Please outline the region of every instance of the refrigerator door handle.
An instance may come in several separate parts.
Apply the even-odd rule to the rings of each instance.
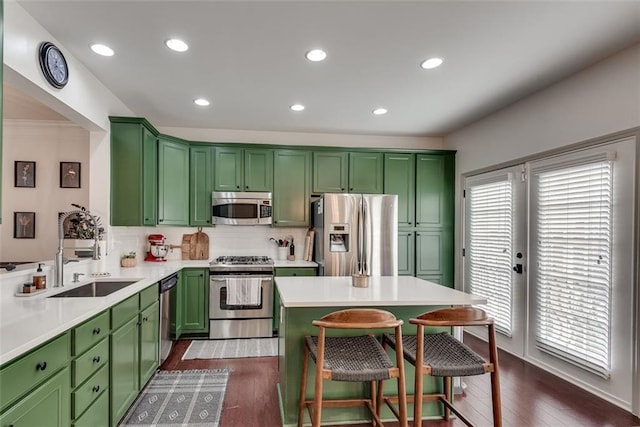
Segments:
[[[369,230],[367,229],[368,217],[367,205],[363,196],[362,205],[362,259],[363,269],[362,273],[369,276],[368,253],[368,234],[367,234]]]
[[[357,255],[356,253],[357,261],[357,274],[364,274],[364,267],[363,263],[364,259],[363,255],[364,245],[364,229],[363,218],[364,214],[363,209],[363,201],[361,197],[358,204],[358,222],[357,226],[358,232]]]

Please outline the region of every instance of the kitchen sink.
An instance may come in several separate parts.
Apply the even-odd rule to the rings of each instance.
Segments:
[[[99,297],[106,296],[137,282],[136,280],[130,280],[126,281],[96,281],[68,290],[49,297],[49,298],[66,297]]]

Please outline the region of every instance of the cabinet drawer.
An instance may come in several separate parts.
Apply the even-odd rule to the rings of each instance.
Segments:
[[[95,401],[82,415],[82,416],[74,421],[72,425],[74,427],[109,427],[109,393],[104,391]]]
[[[87,381],[75,389],[71,394],[72,408],[72,419],[74,419],[83,414],[83,413],[91,404],[95,400],[109,388],[109,371],[108,366],[103,366],[100,370]]]
[[[145,289],[140,292],[140,311],[146,308],[159,299],[159,292],[158,285],[157,283]]]
[[[0,412],[1,412],[23,395],[34,387],[42,383],[62,368],[68,365],[70,354],[70,343],[69,332],[32,351],[9,365],[0,370]]]
[[[123,301],[111,308],[111,322],[112,330],[114,331],[126,323],[132,318],[138,314],[139,308],[139,295],[137,294]]]
[[[109,339],[105,339],[97,344],[85,353],[73,360],[72,365],[72,386],[75,387],[83,382],[96,371],[104,365],[108,363],[109,359]]]
[[[275,276],[287,277],[288,276],[315,276],[317,275],[315,267],[276,267],[275,270]]]
[[[82,353],[109,335],[109,311],[106,311],[101,314],[85,322],[81,325],[73,329],[72,336],[72,355],[76,356]]]

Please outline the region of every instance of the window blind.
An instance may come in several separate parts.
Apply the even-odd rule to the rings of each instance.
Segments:
[[[537,205],[537,223],[533,225],[537,232],[537,268],[535,290],[537,305],[536,345],[541,351],[546,351],[607,378],[610,365],[611,252],[612,224],[612,162],[604,160],[590,163],[567,166],[535,172],[533,177],[536,181],[532,197]]]
[[[511,337],[512,332],[512,277],[513,211],[512,182],[507,175],[497,182],[479,183],[468,187],[466,197],[469,204],[466,257],[468,264],[468,275],[469,291],[474,294],[485,297],[489,303],[481,307],[494,319],[496,330]]]

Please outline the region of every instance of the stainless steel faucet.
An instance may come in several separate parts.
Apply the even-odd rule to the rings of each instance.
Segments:
[[[83,274],[85,273],[80,273],[76,272],[74,273],[73,274],[73,278],[72,282],[75,283],[79,282],[79,276],[85,275]]]
[[[55,257],[55,261],[56,281],[53,287],[60,287],[64,286],[63,281],[63,265],[70,261],[63,257],[64,243],[64,239],[63,224],[65,219],[72,215],[76,214],[80,215],[82,214],[86,215],[90,218],[93,225],[94,234],[93,259],[98,261],[100,258],[98,240],[98,224],[94,217],[89,211],[73,210],[64,213],[60,216],[58,226],[58,250]],[[77,276],[74,275],[74,281],[77,281]]]

